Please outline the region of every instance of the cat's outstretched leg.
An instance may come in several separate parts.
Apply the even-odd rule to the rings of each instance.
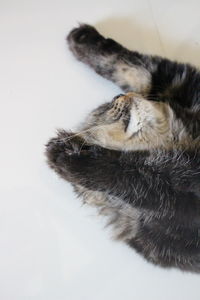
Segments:
[[[199,177],[200,163],[196,157],[195,166],[191,165],[194,160],[195,153],[184,153],[175,151],[173,152],[159,154],[159,164],[157,164],[157,151],[151,158],[149,151],[136,151],[122,152],[108,149],[95,145],[88,145],[82,138],[62,130],[56,138],[51,139],[47,145],[46,153],[50,167],[54,169],[60,176],[74,184],[78,184],[90,190],[107,193],[133,205],[133,206],[156,211],[164,215],[174,213],[176,209],[178,214],[185,216],[185,212],[193,217],[196,213],[199,214],[199,208],[197,209],[198,196],[190,196],[194,193],[199,194]],[[187,178],[187,186],[185,182],[185,172],[189,172]]]
[[[77,59],[87,64],[95,70],[100,75],[112,81],[122,88],[125,92],[132,91],[142,94],[147,94],[151,85],[151,75],[144,62],[142,62],[142,57],[139,53],[131,52],[133,57],[129,57],[129,51],[113,40],[109,38],[105,38],[97,32],[95,28],[89,25],[81,25],[81,26],[72,30],[67,38],[70,50],[71,50]],[[151,62],[146,61],[147,64]]]
[[[122,88],[126,92],[132,91],[143,95],[149,99],[160,101],[173,101],[184,107],[189,107],[200,102],[196,91],[200,84],[200,74],[198,70],[187,64],[183,64],[171,61],[167,59],[156,56],[144,55],[135,51],[131,51],[125,48],[110,38],[103,38],[94,27],[87,25],[81,25],[81,26],[72,30],[67,37],[69,47],[77,59],[87,64],[95,70],[100,75],[112,81]]]

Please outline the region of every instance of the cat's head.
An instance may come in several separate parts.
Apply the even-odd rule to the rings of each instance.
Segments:
[[[89,143],[101,145],[101,146],[112,149],[125,150],[136,150],[149,149],[159,147],[167,147],[173,143],[175,139],[185,139],[187,134],[181,121],[177,120],[173,111],[169,104],[163,102],[149,101],[145,99],[141,96],[134,93],[126,93],[128,94],[116,96],[111,102],[102,105],[90,113],[82,127],[82,135]]]

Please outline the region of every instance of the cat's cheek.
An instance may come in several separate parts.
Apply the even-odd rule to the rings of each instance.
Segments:
[[[134,109],[133,107],[131,110],[131,114],[129,123],[127,129],[127,133],[130,137],[131,136],[135,133],[139,131],[141,128],[141,122],[140,118],[138,114]]]

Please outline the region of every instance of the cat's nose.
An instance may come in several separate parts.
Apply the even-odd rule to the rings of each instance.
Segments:
[[[120,98],[124,96],[124,94],[120,94],[116,96],[112,99],[112,102],[114,102]]]
[[[115,97],[115,100],[114,101],[120,104],[130,103],[133,99],[134,96],[133,93],[128,93],[126,94],[120,94],[119,96]]]
[[[128,105],[126,104],[130,104],[134,102],[139,102],[145,99],[140,95],[136,93],[132,92],[129,92],[129,93],[122,95],[117,99],[116,100],[117,102],[122,103]]]

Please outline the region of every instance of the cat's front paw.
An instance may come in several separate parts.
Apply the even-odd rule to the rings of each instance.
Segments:
[[[91,26],[86,24],[83,24],[78,27],[73,29],[69,34],[67,37],[69,44],[73,43],[80,44],[85,44],[94,42],[99,39],[100,35],[95,28]]]
[[[101,44],[105,39],[101,36],[95,28],[89,25],[85,24],[83,24],[78,27],[73,29],[69,34],[67,37],[68,44],[70,49],[75,56],[79,59],[84,61],[84,58],[87,58],[89,54],[96,52],[94,51],[101,46]]]
[[[94,146],[88,145],[86,141],[78,134],[76,132],[76,134],[62,130],[61,129],[58,133],[57,137],[50,139],[46,146],[46,155],[48,159],[48,162],[51,167],[56,166],[54,165],[59,166],[68,165],[72,159],[75,159],[81,156],[87,156],[91,154],[94,150]]]
[[[74,155],[78,155],[80,154],[81,146],[84,142],[84,141],[74,134],[70,132],[63,131],[59,131],[57,137],[50,139],[46,146],[46,154],[49,162],[55,164],[62,164],[62,162],[66,161],[67,157]]]
[[[99,157],[100,155],[99,147],[94,145],[88,145],[85,140],[80,137],[79,134],[75,134],[70,132],[67,132],[63,130],[58,133],[57,137],[50,139],[46,146],[46,154],[48,165],[58,173],[62,177],[68,181],[74,182],[75,176],[79,167],[83,161],[87,164],[90,160]]]

